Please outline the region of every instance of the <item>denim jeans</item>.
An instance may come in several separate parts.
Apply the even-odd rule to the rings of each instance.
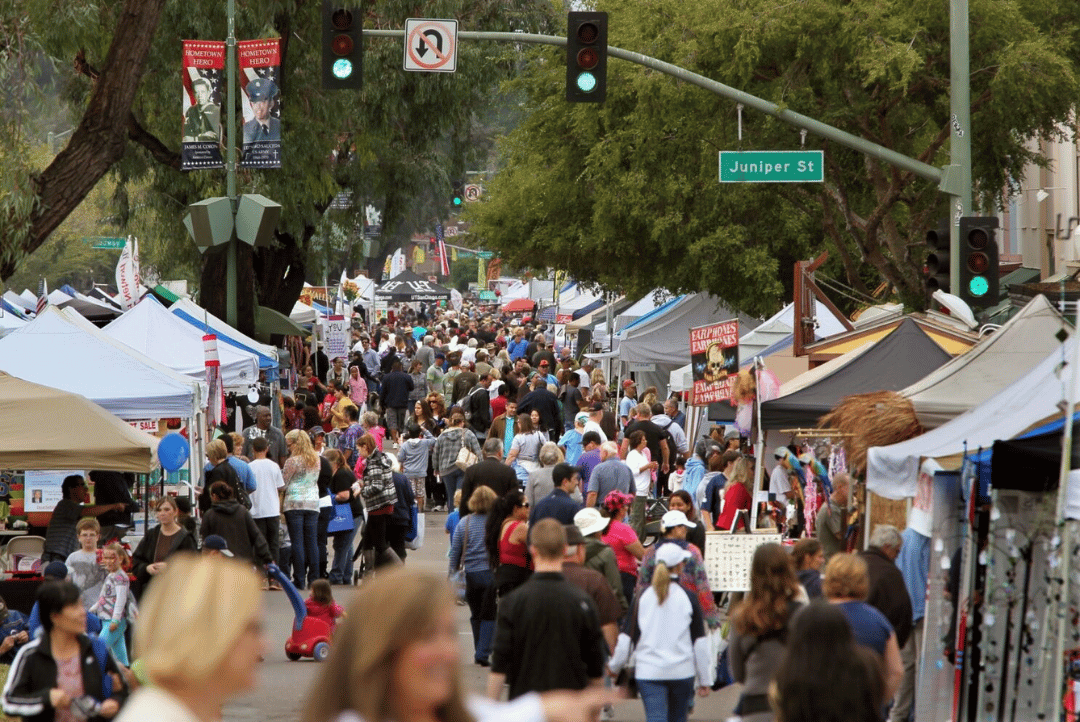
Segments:
[[[318,568],[317,531],[319,512],[314,510],[289,510],[284,512],[292,546],[293,583],[299,591],[304,589],[319,577]]]
[[[351,584],[353,574],[353,545],[357,532],[363,521],[363,516],[357,516],[353,518],[353,530],[340,532],[332,536],[334,553],[333,564],[329,574],[329,581],[333,584]]]
[[[645,709],[646,722],[686,722],[694,693],[694,677],[678,680],[637,680],[638,691]]]
[[[447,512],[453,512],[455,508],[453,499],[456,491],[461,486],[465,472],[456,468],[452,471],[441,475],[441,479],[445,487],[447,495]]]
[[[494,633],[495,621],[483,619],[484,616],[491,616],[483,614],[484,599],[494,581],[493,573],[489,570],[466,572],[466,600],[470,609],[470,621],[474,643],[474,656],[476,660],[486,660],[490,657]]]

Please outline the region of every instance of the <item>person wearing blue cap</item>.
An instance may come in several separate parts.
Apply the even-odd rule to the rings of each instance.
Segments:
[[[280,120],[270,115],[270,108],[274,98],[278,95],[278,89],[275,83],[267,78],[256,78],[248,82],[246,91],[254,118],[246,122],[243,127],[243,144],[271,141],[280,141]]]

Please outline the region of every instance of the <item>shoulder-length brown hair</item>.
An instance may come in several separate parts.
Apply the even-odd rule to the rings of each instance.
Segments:
[[[348,606],[346,616],[336,629],[329,659],[320,668],[302,715],[302,722],[333,722],[343,711],[353,711],[369,722],[384,722],[392,718],[391,685],[394,664],[402,649],[433,630],[439,613],[454,608],[450,589],[445,579],[427,573],[401,568],[382,575],[363,587]],[[451,697],[433,715],[441,722],[475,722],[466,707],[459,665],[455,665]]]
[[[732,617],[736,630],[740,635],[757,636],[783,628],[788,618],[789,602],[797,595],[799,586],[790,554],[780,545],[772,543],[762,545],[755,551],[751,566],[750,590]]]

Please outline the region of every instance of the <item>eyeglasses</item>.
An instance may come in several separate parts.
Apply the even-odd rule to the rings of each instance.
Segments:
[[[522,502],[524,503],[519,504],[519,507],[525,508],[529,508],[530,506],[531,505],[527,502]]]

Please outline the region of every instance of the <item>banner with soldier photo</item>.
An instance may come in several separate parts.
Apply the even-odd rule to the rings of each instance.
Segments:
[[[223,168],[221,106],[223,92],[222,83],[222,73],[225,63],[226,46],[224,42],[184,40],[182,61],[183,113],[181,156],[181,170]]]
[[[690,347],[693,384],[692,405],[699,406],[731,399],[731,393],[739,368],[738,346],[739,340],[739,324],[737,320],[693,328],[690,332]]]
[[[275,38],[238,42],[238,50],[243,118],[241,167],[258,168],[281,168],[280,77],[280,40]]]

